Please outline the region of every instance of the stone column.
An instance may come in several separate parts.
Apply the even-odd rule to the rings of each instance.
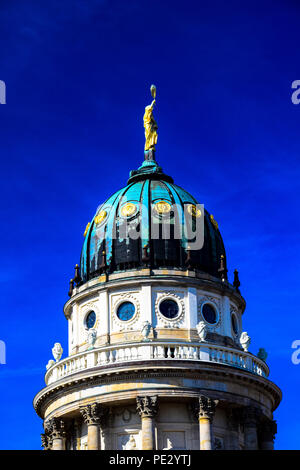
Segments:
[[[84,420],[87,425],[88,431],[88,450],[100,450],[100,427],[101,421],[105,413],[105,409],[98,403],[94,403],[86,406],[80,407],[80,411]]]
[[[243,412],[244,418],[244,438],[245,450],[258,450],[257,424],[259,416],[259,410],[252,406],[244,408]]]
[[[226,415],[227,419],[227,440],[226,449],[229,450],[240,450],[239,437],[239,426],[241,418],[240,414],[240,410],[237,408],[229,408]]]
[[[42,442],[47,443],[48,448],[54,450],[65,450],[65,438],[66,434],[65,429],[65,425],[63,420],[59,418],[52,418],[46,423],[45,428],[45,435],[42,435]]]
[[[154,418],[157,413],[158,409],[158,396],[146,396],[142,397],[136,397],[137,406],[137,410],[141,416],[142,434],[142,450],[154,450],[155,446],[154,433]]]
[[[215,412],[215,408],[218,403],[218,401],[207,397],[200,394],[199,400],[194,406],[194,411],[197,418],[199,422],[200,450],[213,450],[213,438],[212,425],[213,419]]]
[[[260,423],[259,429],[259,433],[260,449],[263,450],[274,450],[274,443],[275,435],[277,432],[277,425],[276,421],[272,420],[265,420]]]

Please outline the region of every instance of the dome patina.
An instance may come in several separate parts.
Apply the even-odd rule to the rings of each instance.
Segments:
[[[183,228],[186,221],[184,214],[184,207],[190,206],[197,216],[195,205],[199,203],[192,195],[174,183],[170,176],[165,175],[154,159],[145,162],[139,169],[131,172],[126,186],[115,193],[99,206],[94,217],[87,227],[81,255],[81,282],[85,282],[104,273],[110,273],[148,267],[152,269],[161,269],[197,270],[220,278],[220,259],[223,264],[223,272],[226,276],[226,261],[224,245],[217,224],[212,215],[204,210],[204,243],[202,249],[190,250],[188,241],[184,236],[178,239],[175,234],[174,225],[175,215],[180,220]],[[165,224],[169,224],[169,235],[167,239],[161,235]],[[124,236],[124,224],[126,224],[129,236]],[[153,227],[160,236],[153,237]],[[135,232],[139,236],[132,236]]]

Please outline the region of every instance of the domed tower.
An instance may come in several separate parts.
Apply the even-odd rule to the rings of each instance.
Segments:
[[[126,186],[111,196],[97,209],[94,217],[86,227],[80,261],[80,266],[76,266],[64,312],[68,323],[69,355],[62,360],[60,343],[56,343],[53,349],[54,361],[49,361],[45,378],[46,386],[34,398],[34,407],[44,422],[43,445],[44,449],[116,449],[120,450],[181,449],[272,449],[276,426],[272,413],[280,403],[281,393],[278,387],[267,378],[269,373],[264,350],[257,356],[248,351],[250,339],[241,326],[246,303],[240,293],[237,270],[232,284],[228,281],[225,249],[217,222],[194,197],[175,183],[172,178],[164,173],[155,160],[155,145],[157,141],[157,128],[153,115],[154,99],[151,105],[146,107],[144,121],[146,141],[144,162],[138,170],[132,171]]]

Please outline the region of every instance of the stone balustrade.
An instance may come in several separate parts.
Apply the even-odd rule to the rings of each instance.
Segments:
[[[217,363],[245,370],[257,375],[268,378],[269,370],[265,362],[250,353],[236,349],[209,343],[157,342],[134,343],[107,346],[82,352],[68,357],[56,363],[49,368],[45,376],[46,385],[50,385],[63,378],[84,370],[95,368],[101,366],[107,366],[115,364],[126,364],[133,363],[137,361],[154,361],[189,361]]]

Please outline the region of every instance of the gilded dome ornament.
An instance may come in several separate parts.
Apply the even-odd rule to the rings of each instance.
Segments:
[[[166,214],[170,212],[171,210],[171,205],[169,202],[165,201],[158,201],[154,206],[154,210],[159,214]]]
[[[85,237],[86,236],[90,226],[90,221],[86,226],[83,236]]]
[[[133,203],[127,203],[121,208],[120,213],[121,211],[121,216],[126,217],[130,217],[136,214],[137,210],[137,206]]]
[[[210,219],[215,228],[218,230],[219,227],[217,221],[215,220],[213,215],[211,213],[210,218]]]
[[[187,207],[187,209],[188,213],[194,217],[199,218],[201,217],[202,213],[200,209],[197,209],[196,205],[192,204],[189,204]]]
[[[94,220],[97,225],[101,223],[106,219],[107,215],[107,211],[103,210],[95,217],[95,219]]]
[[[153,116],[153,108],[156,101],[156,89],[155,85],[151,85],[150,89],[153,100],[150,105],[146,106],[144,115],[143,120],[144,120],[145,136],[145,145],[144,150],[147,151],[151,150],[155,150],[155,146],[157,143],[157,137],[158,139],[157,131],[158,127],[156,122]]]

